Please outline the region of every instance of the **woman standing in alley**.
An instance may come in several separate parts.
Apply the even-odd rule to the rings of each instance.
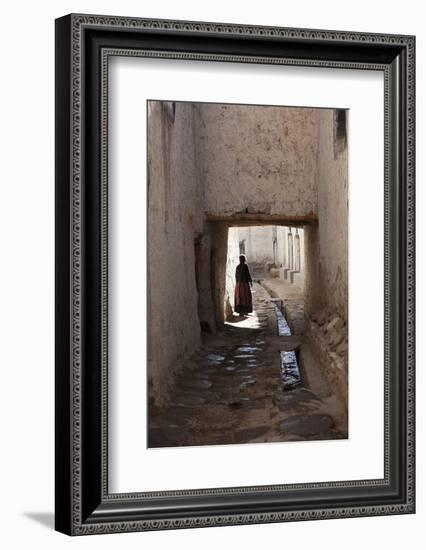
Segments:
[[[236,280],[234,300],[235,300],[235,311],[242,316],[253,311],[252,302],[252,296],[251,292],[252,280],[248,266],[246,263],[246,258],[243,254],[238,257],[240,262],[236,269],[235,276]]]

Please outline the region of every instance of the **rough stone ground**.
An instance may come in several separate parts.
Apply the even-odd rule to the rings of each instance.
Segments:
[[[177,378],[173,402],[166,408],[152,407],[149,412],[149,447],[232,444],[262,442],[338,439],[347,438],[341,421],[338,404],[323,385],[318,385],[318,393],[302,387],[283,392],[282,385],[279,351],[295,349],[301,342],[301,336],[278,337],[275,314],[270,301],[271,296],[260,284],[254,283],[253,302],[255,312],[243,318],[236,316],[224,326],[223,331],[204,337],[202,349],[183,367],[181,375]]]

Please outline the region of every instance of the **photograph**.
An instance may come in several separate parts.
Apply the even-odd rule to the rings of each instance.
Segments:
[[[373,30],[365,28],[365,19],[344,19],[336,26],[321,6],[323,18],[315,29],[282,13],[280,19],[221,22],[166,13],[159,17],[71,13],[55,18],[55,530],[77,536],[275,523],[343,519],[339,540],[356,540],[347,536],[347,518],[415,514],[415,34],[400,14],[391,28],[377,12]]]
[[[348,153],[350,143],[349,108],[190,102],[154,99],[147,101],[147,356],[148,448],[271,443],[348,439],[348,267],[348,222],[349,200]]]

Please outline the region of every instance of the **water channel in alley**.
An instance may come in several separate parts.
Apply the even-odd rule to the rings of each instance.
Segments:
[[[335,420],[329,410],[328,402],[303,386],[298,363],[296,350],[302,343],[302,337],[292,335],[279,301],[273,299],[261,284],[253,283],[253,297],[254,313],[243,318],[236,316],[224,324],[223,330],[204,336],[202,347],[194,356],[184,362],[179,376],[175,379],[171,400],[167,407],[160,408],[153,406],[149,409],[148,447],[233,444],[346,438],[346,434],[342,433],[337,429]]]

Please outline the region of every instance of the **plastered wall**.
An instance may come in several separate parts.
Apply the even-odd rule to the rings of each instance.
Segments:
[[[317,213],[317,193],[316,188],[319,122],[319,111],[314,109],[275,107],[252,107],[233,105],[201,104],[197,107],[199,114],[198,136],[200,147],[199,166],[200,176],[205,185],[206,209],[210,215],[231,215],[237,212],[260,213],[272,215],[303,216]]]
[[[197,172],[194,109],[190,104],[179,104],[174,113],[172,104],[153,102],[148,107],[149,126],[148,139],[148,373],[150,388],[150,396],[154,396],[160,402],[168,397],[168,390],[180,359],[197,347],[200,342],[200,324],[198,316],[198,297],[195,272],[195,237],[203,232],[204,217],[203,212],[203,190],[199,183]]]

